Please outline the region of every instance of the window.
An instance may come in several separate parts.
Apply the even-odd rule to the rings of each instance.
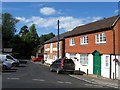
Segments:
[[[97,34],[96,37],[96,41],[97,45],[99,43],[106,43],[106,34],[104,33],[100,33],[102,34]]]
[[[70,55],[71,60],[72,58],[73,60],[76,56],[76,54],[72,53]]]
[[[80,45],[88,44],[88,36],[83,36],[85,37],[81,37],[80,40]]]
[[[88,65],[88,54],[80,54],[80,63],[83,65]]]
[[[109,65],[109,56],[106,56],[105,59],[106,59],[105,62],[105,66],[108,67]]]
[[[75,44],[75,38],[70,38],[70,46],[74,46]]]

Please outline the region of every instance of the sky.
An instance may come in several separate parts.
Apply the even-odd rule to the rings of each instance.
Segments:
[[[15,18],[20,20],[16,25],[17,33],[19,32],[21,27],[25,25],[26,25],[29,27],[33,24],[35,24],[37,31],[37,32],[39,36],[43,34],[48,34],[52,32],[53,33],[56,35],[57,35],[57,22],[59,19],[60,23],[60,33],[64,33],[64,32],[73,30],[76,27],[82,25],[99,20],[101,20],[101,19],[117,15],[119,10],[118,7],[118,3],[116,2],[2,2],[2,13],[9,13]]]

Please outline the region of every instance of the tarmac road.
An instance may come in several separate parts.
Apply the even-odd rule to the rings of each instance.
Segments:
[[[91,84],[81,80],[71,77],[67,74],[58,74],[55,72],[51,72],[49,71],[49,67],[46,66],[38,63],[34,63],[30,61],[29,61],[25,64],[20,64],[20,66],[18,67],[14,67],[10,70],[4,71],[2,74],[2,87],[3,89],[8,88],[20,88],[18,89],[27,88],[34,88],[32,89],[39,88],[107,88],[109,87],[105,87],[95,84]]]

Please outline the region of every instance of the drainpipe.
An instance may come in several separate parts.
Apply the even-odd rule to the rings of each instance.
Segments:
[[[112,28],[113,34],[113,55],[115,55],[115,59],[116,59],[115,48],[116,50],[115,45],[115,30],[116,29]],[[116,60],[115,62],[115,80],[116,78]]]
[[[120,14],[118,17],[112,25],[111,28],[113,32],[113,55],[115,55],[115,59],[116,59],[115,48],[116,50],[115,45],[115,31],[114,27],[117,21],[119,20],[120,16]],[[116,78],[116,60],[115,62],[115,80]]]
[[[112,62],[111,53],[110,56],[110,75],[109,76],[111,80],[111,78],[112,72],[111,74],[112,70],[111,71],[112,67],[111,69],[112,65],[111,60]]]

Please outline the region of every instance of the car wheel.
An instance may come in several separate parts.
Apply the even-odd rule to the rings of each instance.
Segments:
[[[70,74],[74,74],[74,71],[71,71]]]
[[[16,64],[14,63],[11,65],[14,67],[16,67]]]
[[[60,74],[60,70],[58,68],[57,70],[57,74]]]
[[[2,68],[3,71],[6,70],[6,66],[4,64]]]

